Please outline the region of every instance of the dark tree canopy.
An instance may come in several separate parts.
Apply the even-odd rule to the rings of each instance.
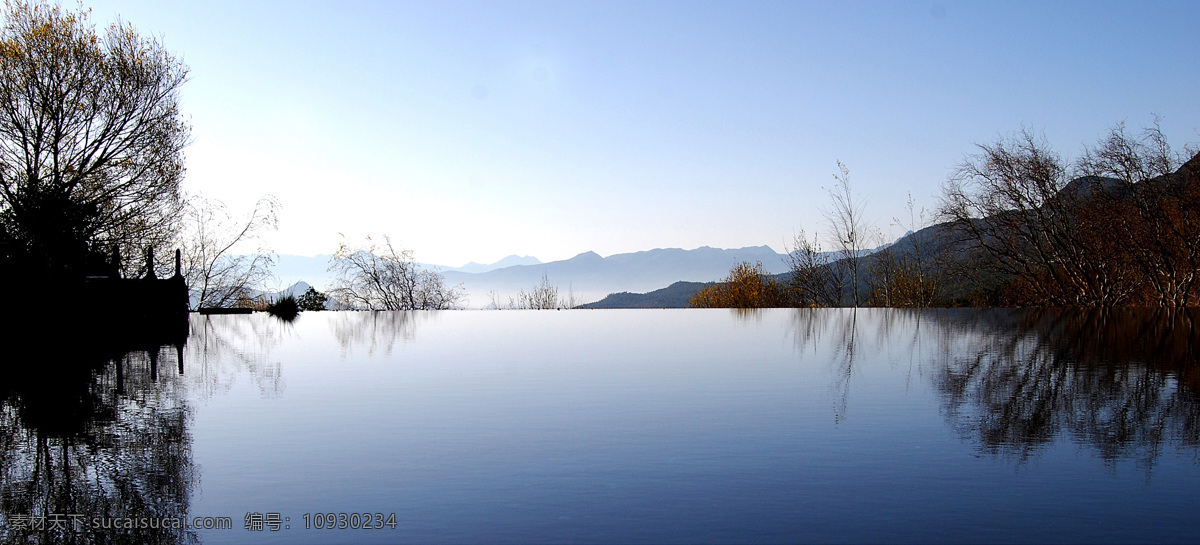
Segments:
[[[14,1],[7,4],[0,36],[0,237],[16,248],[14,252],[56,273],[79,273],[89,260],[118,248],[127,256],[139,255],[145,246],[165,243],[173,237],[183,201],[179,186],[184,174],[183,149],[189,140],[189,128],[180,115],[177,93],[187,78],[187,68],[155,40],[139,36],[129,24],[118,21],[99,34],[89,21],[88,12],[73,13],[55,5]]]
[[[297,304],[300,310],[307,311],[321,311],[326,310],[326,305],[328,298],[325,293],[319,292],[310,286],[297,300]]]

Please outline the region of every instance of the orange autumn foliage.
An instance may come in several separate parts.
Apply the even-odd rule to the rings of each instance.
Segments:
[[[765,308],[789,306],[786,287],[764,273],[761,263],[742,262],[734,266],[727,277],[717,284],[703,289],[695,294],[689,301],[689,306],[695,308]]]

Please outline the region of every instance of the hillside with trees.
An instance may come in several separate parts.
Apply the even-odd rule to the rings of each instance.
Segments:
[[[971,244],[968,258],[1003,282],[991,288],[1001,304],[1101,307],[1122,306],[1182,307],[1200,304],[1197,282],[1200,269],[1200,155],[1174,153],[1156,126],[1132,137],[1119,125],[1099,144],[1086,150],[1072,166],[1027,132],[986,146],[963,162],[944,187],[943,214],[954,224],[961,240]]]
[[[637,308],[684,308],[695,294],[705,288],[716,284],[712,282],[689,282],[682,281],[676,282],[665,288],[644,293],[621,292],[610,294],[599,301],[581,306],[581,308],[598,309]]]
[[[867,254],[861,241],[872,235],[848,182],[848,169],[839,162],[838,188],[830,193],[835,205],[826,216],[835,253],[824,252],[818,235],[809,239],[802,230],[788,256],[790,271],[777,278],[746,262],[734,267],[726,279],[691,296],[690,307],[984,306],[1179,307],[1200,305],[1200,155],[1193,151],[1173,152],[1157,125],[1132,136],[1119,124],[1097,145],[1086,148],[1078,159],[1068,163],[1043,140],[1026,130],[984,146],[961,162],[944,186],[938,224],[921,227],[909,203],[914,230],[887,247]]]

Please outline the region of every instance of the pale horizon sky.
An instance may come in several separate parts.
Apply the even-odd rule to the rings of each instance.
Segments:
[[[942,181],[973,147],[1026,126],[1044,134],[1057,151],[1071,159],[1122,120],[1135,131],[1162,115],[1162,128],[1175,148],[1200,141],[1200,37],[1193,28],[1200,15],[1200,2],[340,2],[110,1],[84,1],[100,28],[119,15],[143,33],[156,36],[191,69],[181,105],[193,128],[185,187],[245,212],[261,195],[272,194],[281,202],[280,228],[268,242],[277,253],[307,255],[332,253],[342,232],[353,239],[386,233],[422,262],[454,266],[517,254],[553,261],[591,250],[606,255],[660,248],[769,246],[782,252],[795,231],[824,230],[822,213],[839,159],[849,167],[853,187],[866,201],[866,215],[892,237],[904,231],[891,225],[911,192],[918,205],[935,209]]]

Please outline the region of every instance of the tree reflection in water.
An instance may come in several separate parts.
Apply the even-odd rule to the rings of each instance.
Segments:
[[[865,338],[859,331],[867,321],[859,322],[860,312],[871,314],[871,312],[852,308],[838,308],[836,309],[796,309],[793,315],[795,340],[797,349],[803,352],[805,347],[832,346],[834,351],[830,361],[834,364],[832,389],[834,393],[835,403],[833,408],[835,423],[840,424],[847,417],[850,395],[850,386],[856,364],[861,357],[861,339]],[[875,336],[875,340],[883,340],[886,336]],[[834,335],[833,339],[824,339],[826,335]],[[889,320],[880,320],[881,325]]]
[[[354,312],[340,312],[328,322],[341,349],[343,358],[349,356],[356,348],[364,350],[369,357],[379,353],[383,355],[390,355],[398,339],[402,344],[413,341],[416,335],[417,321],[434,318],[439,311],[358,311]]]
[[[964,436],[974,437],[985,451],[1027,458],[1058,435],[1068,435],[1074,442],[1092,446],[1108,464],[1127,457],[1151,468],[1165,446],[1195,450],[1200,444],[1200,385],[1196,357],[1200,314],[1192,310],[1062,310],[1038,309],[1032,310],[984,311],[934,314],[936,320],[955,336],[976,339],[971,348],[936,362],[934,381],[943,398],[948,419]]]
[[[184,528],[162,527],[162,519],[184,520],[196,477],[193,469],[188,407],[182,389],[180,357],[187,326],[183,324],[182,337],[168,334],[166,339],[144,338],[129,342],[108,337],[70,338],[70,345],[22,350],[16,336],[8,344],[9,363],[4,384],[0,389],[0,540],[14,543],[195,543],[196,534]],[[100,519],[147,519],[146,528],[93,528],[90,521]]]
[[[188,344],[186,358],[190,365],[187,375],[189,388],[196,397],[204,399],[229,391],[240,374],[247,371],[264,398],[278,398],[285,389],[280,361],[271,357],[272,349],[281,345],[294,329],[294,322],[281,320],[260,312],[249,315],[190,315],[191,336]]]
[[[1200,455],[1200,345],[1200,313],[1192,309],[1120,309],[1098,310],[1034,309],[802,309],[794,311],[793,331],[799,351],[834,343],[835,421],[845,419],[855,363],[870,352],[885,356],[893,365],[908,362],[910,380],[914,373],[931,381],[941,399],[947,421],[963,438],[976,442],[984,452],[1026,460],[1061,436],[1093,448],[1108,463],[1130,458],[1150,469],[1166,447],[1184,448]]]

